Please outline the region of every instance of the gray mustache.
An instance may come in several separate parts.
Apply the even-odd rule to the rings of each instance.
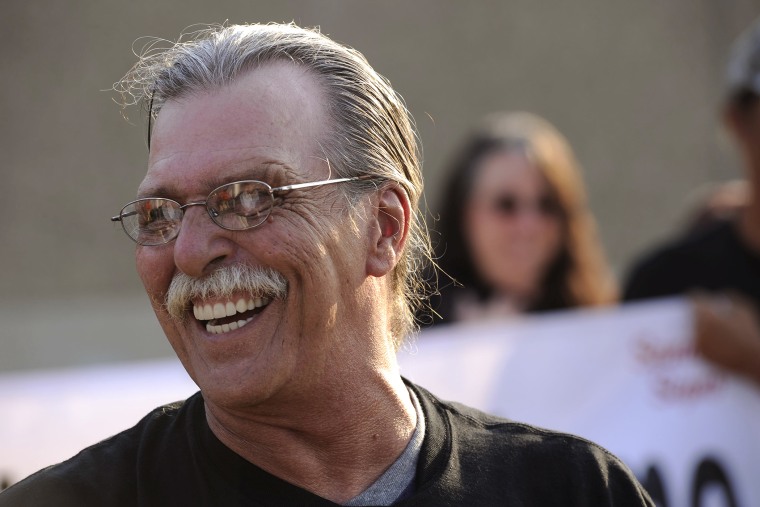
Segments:
[[[183,320],[186,316],[189,303],[194,299],[221,298],[229,297],[236,293],[244,293],[254,297],[279,298],[283,298],[287,295],[288,287],[284,276],[271,268],[259,267],[254,267],[242,265],[223,266],[204,278],[194,278],[180,272],[175,275],[171,283],[166,296],[166,307],[169,315],[178,320]]]

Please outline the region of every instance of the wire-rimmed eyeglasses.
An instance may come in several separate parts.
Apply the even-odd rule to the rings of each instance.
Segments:
[[[274,205],[275,194],[287,192],[293,190],[364,179],[368,176],[360,176],[294,184],[274,188],[264,182],[253,180],[235,181],[221,186],[213,190],[204,201],[192,202],[183,205],[171,199],[150,197],[138,199],[125,205],[117,216],[112,217],[111,221],[120,222],[126,234],[137,243],[144,246],[154,246],[167,243],[175,239],[179,233],[185,209],[192,206],[204,206],[211,220],[220,227],[227,230],[245,230],[259,226],[268,218]]]

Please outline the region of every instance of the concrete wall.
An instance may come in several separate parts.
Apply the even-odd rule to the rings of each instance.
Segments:
[[[739,170],[717,122],[725,57],[732,38],[760,12],[758,0],[642,0],[637,2],[493,0],[472,1],[442,0],[364,2],[343,0],[97,1],[12,0],[4,3],[0,20],[0,113],[0,180],[3,190],[0,202],[0,322],[0,370],[61,366],[97,361],[141,358],[170,353],[141,293],[133,265],[131,242],[108,219],[134,195],[146,164],[145,133],[138,110],[129,111],[133,125],[123,120],[107,89],[133,64],[132,41],[145,34],[174,39],[182,29],[199,22],[291,21],[308,26],[319,25],[325,33],[362,51],[404,96],[417,121],[424,148],[428,200],[435,211],[440,170],[466,130],[483,114],[496,109],[527,109],[545,116],[569,137],[585,170],[591,201],[608,252],[617,272],[622,274],[636,254],[675,229],[682,215],[684,199],[703,182],[737,177]]]

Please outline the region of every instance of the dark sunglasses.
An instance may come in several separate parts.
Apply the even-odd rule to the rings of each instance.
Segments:
[[[548,196],[544,196],[536,200],[521,199],[514,195],[505,194],[495,197],[492,201],[491,206],[493,210],[506,217],[512,217],[527,211],[534,211],[545,217],[555,217],[560,216],[562,212],[561,208],[556,200]]]

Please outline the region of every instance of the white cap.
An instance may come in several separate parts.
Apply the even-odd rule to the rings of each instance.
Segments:
[[[760,18],[759,18],[737,38],[732,47],[727,70],[726,82],[728,95],[741,90],[750,90],[760,95]]]

